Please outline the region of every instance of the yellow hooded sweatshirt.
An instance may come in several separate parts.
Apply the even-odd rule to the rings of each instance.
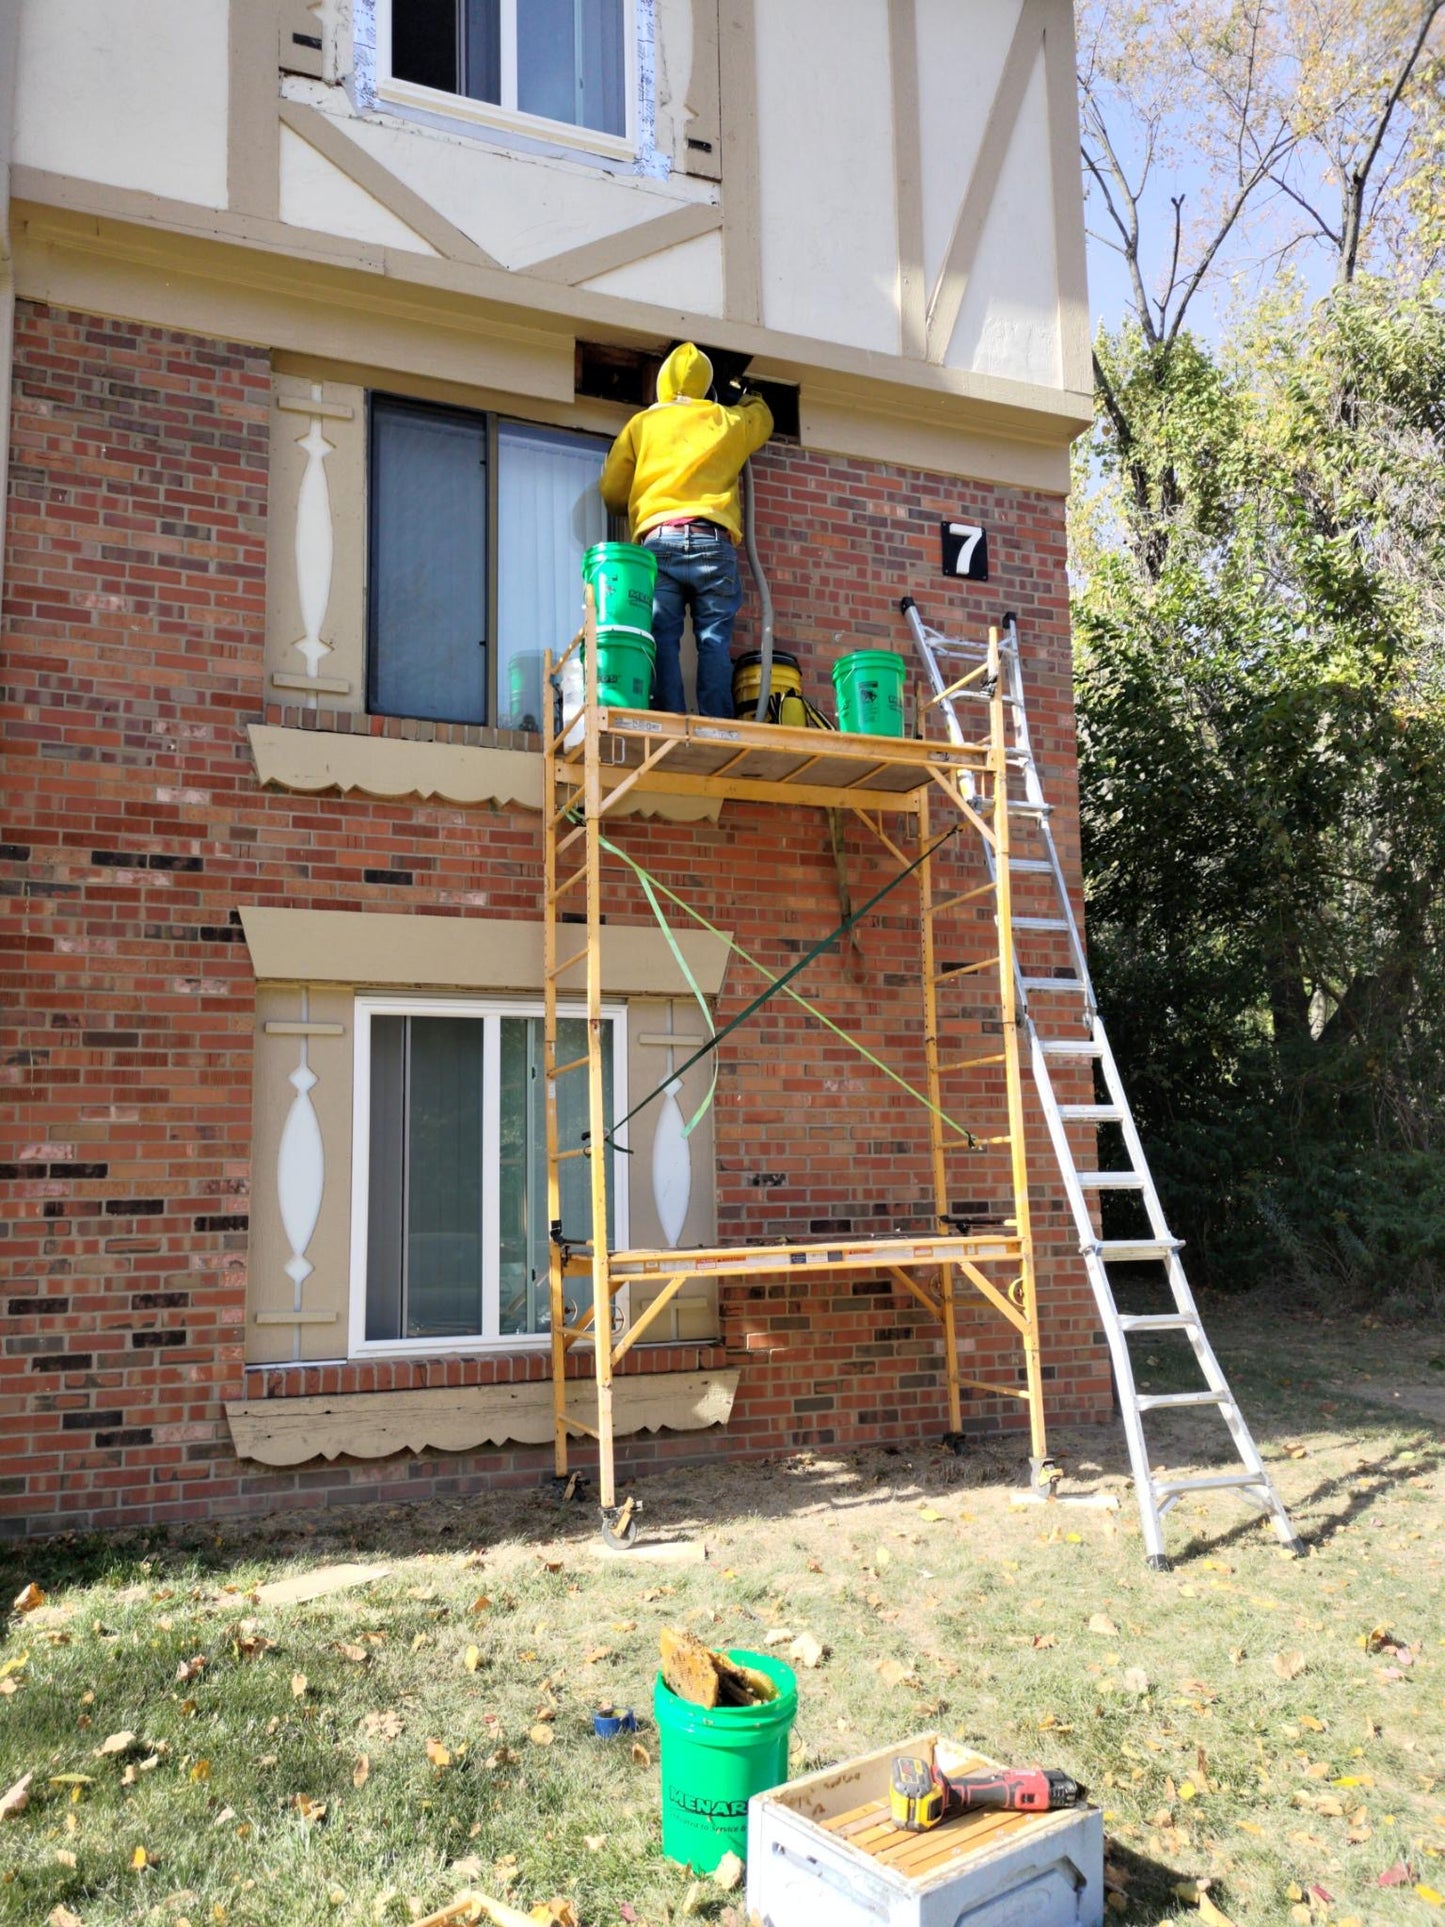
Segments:
[[[712,520],[728,530],[736,542],[743,535],[737,476],[748,457],[768,440],[774,424],[770,411],[761,397],[747,397],[735,408],[704,400],[714,372],[707,356],[692,343],[684,343],[669,355],[658,374],[656,404],[634,416],[613,444],[598,484],[605,505],[614,513],[628,512],[633,540],[663,522],[690,517]]]

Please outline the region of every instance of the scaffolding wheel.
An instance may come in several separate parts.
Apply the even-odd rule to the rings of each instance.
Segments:
[[[617,1550],[625,1550],[636,1544],[640,1531],[640,1504],[630,1496],[621,1506],[601,1508],[601,1536],[605,1545]]]
[[[1056,1497],[1056,1487],[1063,1477],[1063,1468],[1050,1457],[1029,1459],[1029,1487],[1049,1499]]]
[[[942,1435],[941,1443],[943,1447],[957,1457],[961,1457],[965,1455],[967,1448],[967,1442],[966,1435],[960,1431],[949,1431]]]
[[[586,1474],[576,1471],[551,1475],[543,1480],[543,1489],[558,1503],[571,1503],[581,1498],[584,1487],[589,1483]]]

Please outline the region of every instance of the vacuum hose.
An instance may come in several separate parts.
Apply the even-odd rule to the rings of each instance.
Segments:
[[[750,462],[742,471],[745,547],[750,571],[757,591],[760,608],[760,671],[759,690],[754,719],[759,722],[766,720],[771,693],[771,671],[773,652],[773,604],[769,585],[760,564],[756,543],[755,520],[755,486]]]

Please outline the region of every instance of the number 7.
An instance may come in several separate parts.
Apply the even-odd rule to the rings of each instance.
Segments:
[[[983,526],[954,523],[949,523],[949,534],[960,536],[964,538],[956,561],[955,572],[959,577],[966,577],[969,572],[973,555],[984,534]]]

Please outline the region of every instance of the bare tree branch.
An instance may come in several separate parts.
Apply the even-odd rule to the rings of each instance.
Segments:
[[[1356,273],[1361,242],[1365,188],[1385,138],[1390,122],[1422,52],[1434,22],[1445,6],[1445,0],[1426,0],[1420,26],[1378,117],[1373,134],[1364,156],[1344,178],[1344,200],[1337,277],[1337,283],[1349,284]]]

